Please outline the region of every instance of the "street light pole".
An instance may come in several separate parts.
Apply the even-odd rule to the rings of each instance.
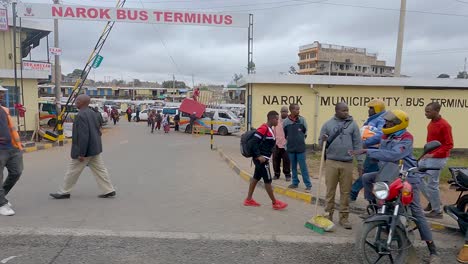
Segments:
[[[399,23],[399,27],[397,45],[396,55],[395,66],[395,75],[396,77],[400,77],[401,73],[402,53],[404,38],[404,28],[405,24],[406,8],[406,0],[401,0],[400,14]]]

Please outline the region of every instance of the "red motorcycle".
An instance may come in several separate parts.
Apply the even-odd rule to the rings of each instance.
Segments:
[[[407,180],[408,175],[414,173],[424,173],[429,170],[440,170],[437,168],[422,168],[414,167],[407,170],[403,169],[403,164],[400,160],[400,165],[393,163],[386,163],[380,170],[373,188],[373,192],[378,203],[367,206],[367,211],[370,216],[364,220],[361,236],[358,239],[356,246],[358,247],[359,257],[362,263],[404,263],[406,257],[414,239],[414,233],[417,228],[417,219],[411,216],[410,211],[408,207],[413,200],[413,189],[411,185]],[[428,142],[424,147],[424,151],[420,158],[438,148],[441,144],[437,141]]]

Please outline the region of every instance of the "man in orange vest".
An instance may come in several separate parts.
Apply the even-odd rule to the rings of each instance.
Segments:
[[[8,108],[1,106],[0,109],[0,215],[6,216],[10,216],[15,214],[14,210],[11,207],[11,203],[6,199],[6,195],[10,192],[21,176],[23,169],[23,162],[22,147],[19,136],[13,124]],[[7,89],[0,86],[0,101],[3,101]],[[3,181],[3,173],[5,166],[9,172],[7,178]]]

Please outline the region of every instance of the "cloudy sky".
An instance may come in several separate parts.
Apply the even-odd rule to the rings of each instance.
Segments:
[[[370,52],[375,52],[390,65],[394,64],[399,14],[400,0],[192,0],[127,0],[126,8],[177,9],[253,13],[255,22],[254,59],[258,74],[276,74],[287,71],[290,65],[297,66],[297,47],[317,41],[334,44],[366,48]],[[195,83],[208,83],[227,84],[235,73],[245,73],[247,61],[247,29],[210,27],[137,24],[117,23],[102,52],[104,60],[100,68],[89,76],[103,81],[106,75],[112,79],[162,81],[172,78],[172,74],[191,85],[193,74]],[[468,56],[468,35],[465,30],[468,19],[468,0],[408,0],[402,72],[407,75],[432,78],[441,73],[447,73],[452,76],[463,69],[464,58]],[[106,22],[83,22],[62,20],[60,24],[60,45],[63,49],[62,64],[64,74],[83,67]],[[63,0],[64,4],[74,5],[113,6],[116,2],[112,0]],[[45,53],[39,50],[33,52],[33,59],[43,59]],[[53,1],[37,0],[28,0],[23,2],[48,3]]]

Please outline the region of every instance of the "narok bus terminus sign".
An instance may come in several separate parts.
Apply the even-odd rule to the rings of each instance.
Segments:
[[[249,18],[248,14],[231,13],[216,13],[189,11],[178,11],[160,10],[121,8],[107,7],[85,6],[75,6],[46,4],[18,3],[18,16],[20,17],[50,19],[65,19],[95,21],[111,21],[156,24],[189,25],[232,27],[243,27],[247,28],[249,23]]]

